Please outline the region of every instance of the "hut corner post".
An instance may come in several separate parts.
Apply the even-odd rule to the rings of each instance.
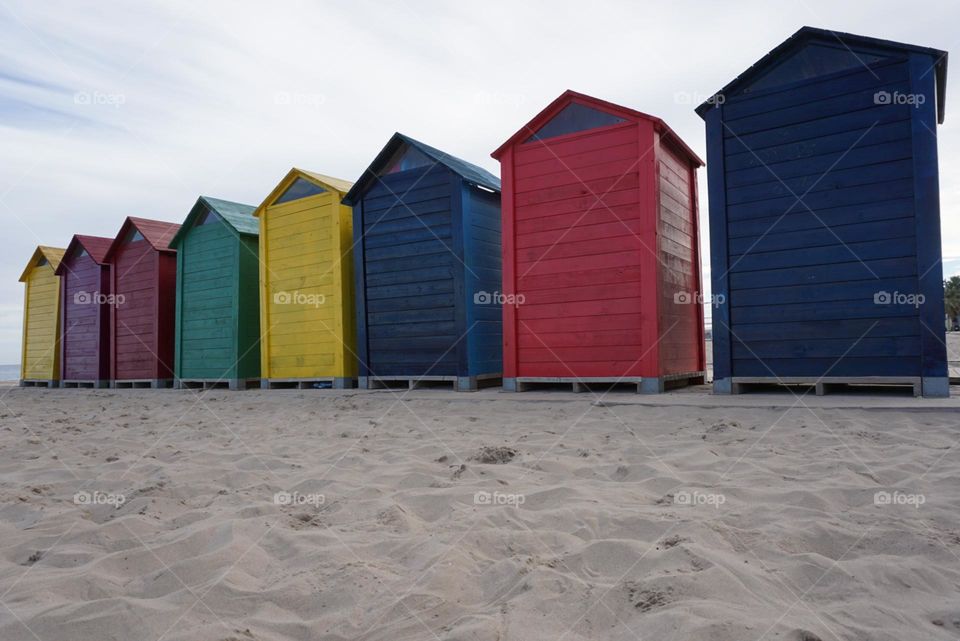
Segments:
[[[505,151],[500,159],[501,166],[502,204],[501,208],[502,222],[501,228],[502,282],[503,294],[506,300],[517,300],[516,255],[516,225],[514,205],[514,152],[511,146]],[[503,374],[502,385],[505,390],[517,391],[518,362],[517,343],[517,307],[513,305],[502,305]]]
[[[360,389],[368,389],[369,379],[373,374],[369,367],[369,355],[366,316],[366,297],[365,282],[366,284],[364,241],[365,236],[364,217],[364,198],[359,198],[352,206],[354,244],[352,249],[353,259],[353,270],[356,323],[355,327],[358,385]]]
[[[642,212],[642,224],[640,238],[647,239],[640,248],[639,268],[642,280],[640,286],[642,352],[640,356],[639,371],[641,378],[639,389],[640,393],[658,393],[663,391],[660,362],[660,306],[661,280],[659,236],[659,158],[660,136],[651,121],[640,121],[638,125],[638,142],[641,160],[636,170],[639,174],[639,205]]]
[[[949,397],[949,383],[945,342],[942,257],[940,222],[937,144],[936,136],[937,120],[934,79],[935,75],[930,72],[933,62],[928,54],[911,53],[909,59],[911,93],[915,96],[922,95],[926,97],[922,104],[914,105],[917,111],[911,122],[914,178],[917,266],[919,274],[918,293],[925,297],[919,311],[921,329],[921,375],[922,395],[926,397]]]
[[[712,107],[706,114],[707,162],[711,263],[712,297],[717,301],[712,310],[713,388],[714,394],[729,394],[733,392],[731,358],[730,309],[728,265],[727,217],[726,209],[723,122],[723,104]]]

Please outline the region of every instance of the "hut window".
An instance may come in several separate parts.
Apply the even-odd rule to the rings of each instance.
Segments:
[[[568,134],[625,122],[624,118],[577,103],[570,103],[526,140],[527,143]]]
[[[142,235],[140,231],[135,228],[131,228],[131,230],[127,234],[125,241],[126,243],[130,243],[139,241],[144,240],[144,236]]]
[[[200,226],[209,224],[215,222],[217,218],[215,214],[211,210],[207,209],[198,219],[195,226]]]
[[[81,248],[78,254],[78,258],[82,258],[88,256],[88,252],[85,249]]]
[[[44,257],[42,255],[38,260],[36,264],[37,267],[44,266],[48,264],[48,260]]]
[[[855,52],[845,48],[815,44],[808,44],[778,64],[769,71],[743,89],[743,94],[777,87],[851,69],[863,68],[885,59],[883,56],[864,52]]]
[[[325,192],[325,189],[314,183],[299,177],[297,177],[291,185],[275,200],[273,204],[279,204],[320,194]]]
[[[406,171],[417,168],[429,166],[436,164],[431,158],[419,150],[407,145],[402,145],[391,157],[382,170],[377,173],[378,176],[382,176]]]

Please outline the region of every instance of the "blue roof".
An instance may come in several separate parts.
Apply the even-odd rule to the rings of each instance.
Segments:
[[[240,234],[259,235],[259,220],[252,215],[257,207],[205,196],[200,196],[177,233],[171,240],[169,245],[172,249],[181,242],[183,237],[192,226],[192,222],[201,214],[209,209],[216,214],[223,220],[235,231]]]
[[[739,88],[770,68],[779,60],[780,56],[799,43],[816,40],[842,44],[849,49],[851,45],[905,52],[913,52],[927,54],[934,58],[933,68],[936,74],[936,83],[938,122],[942,124],[944,117],[948,53],[942,50],[824,29],[804,26],[726,85],[709,99],[696,108],[696,113],[702,117],[718,103],[715,97],[735,93]]]
[[[377,178],[377,173],[385,165],[400,146],[406,144],[416,149],[429,157],[437,163],[443,165],[463,178],[466,182],[500,192],[501,188],[501,180],[483,168],[453,156],[400,133],[395,133],[343,199],[343,203],[352,206]]]

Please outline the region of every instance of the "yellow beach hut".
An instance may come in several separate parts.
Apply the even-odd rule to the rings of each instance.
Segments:
[[[54,274],[64,254],[64,249],[45,246],[38,246],[19,279],[25,286],[20,385],[54,387],[59,384],[60,300],[60,277]]]
[[[259,221],[261,348],[261,387],[266,388],[353,387],[356,376],[352,243],[352,209],[341,204],[341,199],[352,186],[350,182],[295,168],[293,168],[254,212]]]

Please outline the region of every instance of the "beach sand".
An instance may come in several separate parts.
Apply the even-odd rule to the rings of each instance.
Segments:
[[[935,402],[903,397],[794,397],[788,394],[712,398],[702,388],[651,398],[617,391],[605,396],[559,392],[512,394],[491,388],[471,395],[428,389],[410,392],[63,390],[0,388],[0,638],[5,641],[210,640],[587,640],[770,641],[950,639],[960,638],[960,399]]]

